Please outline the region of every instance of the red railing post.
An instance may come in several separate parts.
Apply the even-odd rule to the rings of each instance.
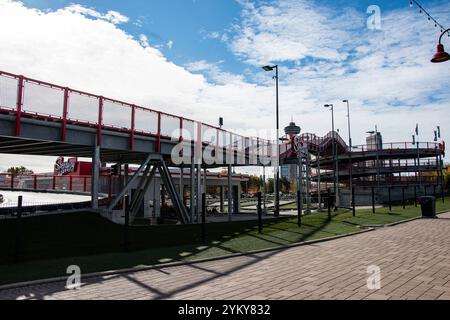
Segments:
[[[57,176],[53,175],[52,186],[52,190],[55,190],[56,188],[56,177]]]
[[[37,175],[34,175],[33,188],[35,190],[37,190]]]
[[[62,142],[65,142],[66,140],[67,120],[68,109],[69,89],[66,87],[64,90],[64,96],[62,120],[61,139]]]
[[[11,189],[14,189],[14,174],[11,174]]]
[[[73,183],[73,176],[69,176],[69,191],[72,191]]]
[[[87,190],[87,178],[85,175],[83,183],[83,192],[86,192]]]
[[[97,145],[100,146],[101,146],[102,136],[102,128],[103,110],[103,98],[101,95],[99,98],[98,121],[98,126],[97,141]]]
[[[130,142],[130,149],[133,150],[134,148],[135,130],[135,114],[136,106],[134,105],[132,105],[131,124]]]
[[[21,130],[21,118],[23,102],[23,96],[24,82],[24,78],[23,76],[19,76],[17,94],[16,115],[16,127],[15,134],[16,136],[20,136]]]
[[[162,113],[158,112],[157,134],[157,141],[156,152],[161,152],[161,114]]]

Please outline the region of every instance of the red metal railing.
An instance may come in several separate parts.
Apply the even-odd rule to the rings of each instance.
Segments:
[[[389,152],[408,151],[412,152],[417,150],[419,154],[426,152],[435,152],[436,156],[442,153],[441,145],[439,143],[431,142],[419,142],[418,146],[408,142],[396,142],[392,143],[383,143],[378,150],[375,144],[353,146],[351,152],[354,153],[361,153],[363,154],[371,152]],[[327,148],[333,140],[332,131],[324,137],[318,137],[313,134],[305,134],[301,135],[301,140],[307,144],[310,151],[321,151]],[[280,144],[280,155],[282,159],[288,159],[292,145],[293,144],[289,141]],[[338,133],[335,133],[335,137],[341,148],[349,152],[350,148],[345,143]]]
[[[258,139],[253,137],[243,137],[225,130],[186,118],[121,101],[22,76],[6,72],[0,71],[0,111],[7,112],[16,116],[16,136],[20,136],[21,130],[21,117],[25,116],[42,119],[61,122],[61,141],[66,141],[67,124],[73,124],[97,128],[99,145],[101,145],[102,135],[102,129],[126,132],[130,135],[130,149],[134,148],[136,135],[149,135],[157,138],[157,151],[161,151],[161,139],[169,139],[175,134],[180,141],[190,141],[204,143],[203,138],[196,133],[195,125],[200,126],[201,130],[205,128],[216,133],[217,140],[206,141],[211,144],[242,153],[245,140],[253,140],[248,145],[258,146]],[[220,137],[227,136],[226,140],[221,141]],[[259,139],[260,146],[263,139]]]
[[[17,190],[44,191],[61,191],[85,193],[90,193],[91,176],[63,176],[40,174],[23,175],[19,174],[0,173],[0,188],[4,189]],[[102,174],[101,178],[103,184],[110,182],[109,176]]]

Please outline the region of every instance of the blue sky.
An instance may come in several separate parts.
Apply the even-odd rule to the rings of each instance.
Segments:
[[[101,12],[112,10],[119,12],[130,18],[131,22],[121,27],[132,35],[146,34],[152,45],[164,45],[171,41],[175,44],[172,49],[164,48],[162,50],[168,59],[178,64],[183,64],[197,60],[218,61],[224,61],[229,69],[237,72],[241,68],[246,67],[238,60],[234,59],[233,55],[227,50],[226,45],[219,41],[212,41],[208,38],[208,34],[217,31],[221,32],[226,29],[239,18],[241,7],[238,2],[231,0],[161,0],[139,1],[107,0],[103,1],[79,1],[74,2],[88,7],[92,7]],[[23,2],[28,6],[43,9],[59,9],[74,3],[73,1],[52,1],[32,0]]]
[[[23,3],[30,7],[45,10],[49,9],[54,10],[63,8],[75,3],[94,9],[100,12],[116,11],[130,18],[130,22],[120,26],[130,34],[136,36],[143,34],[147,36],[151,45],[161,46],[161,50],[168,59],[179,65],[183,65],[195,61],[221,62],[221,68],[234,73],[245,73],[246,67],[251,69],[246,71],[255,72],[256,66],[250,66],[240,59],[231,51],[225,42],[213,37],[215,33],[233,35],[232,26],[241,22],[242,18],[242,5],[239,1],[231,0],[161,0],[139,1],[106,0],[100,1],[29,0],[24,0]],[[327,7],[338,15],[351,8],[364,14],[370,5],[379,5],[383,12],[400,9],[409,10],[409,0],[386,0],[382,1],[364,0],[339,0],[335,1],[323,0],[310,1],[315,7]],[[435,8],[446,1],[439,1],[422,0],[421,4],[426,7]],[[430,9],[431,13],[441,18],[445,12]],[[276,3],[276,1],[255,1],[255,3],[266,4]],[[174,43],[172,49],[166,46],[170,40]],[[425,21],[425,17],[417,14],[417,18]],[[286,62],[287,66],[292,62]]]
[[[440,32],[415,8],[410,8],[408,0],[363,1],[287,0],[212,0],[88,1],[0,0],[0,70],[22,74],[214,124],[220,116],[225,117],[225,128],[232,130],[254,130],[243,134],[260,135],[259,130],[274,128],[274,82],[270,74],[261,71],[262,64],[275,63],[280,65],[280,98],[281,124],[288,123],[292,117],[304,131],[324,135],[330,130],[330,116],[322,106],[326,103],[336,104],[336,126],[347,140],[346,106],[341,101],[348,98],[351,103],[353,141],[359,145],[365,142],[365,132],[378,126],[386,142],[409,141],[418,121],[425,141],[432,140],[435,127],[441,125],[445,140],[450,140],[450,127],[446,130],[450,97],[447,85],[450,63],[435,65],[430,63]],[[446,0],[420,0],[421,4],[445,26],[450,26],[450,3]],[[381,28],[376,30],[367,28],[367,8],[377,4],[381,10]]]

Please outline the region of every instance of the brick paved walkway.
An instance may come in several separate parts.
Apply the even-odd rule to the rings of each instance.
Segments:
[[[0,291],[0,299],[446,299],[450,299],[450,212],[436,220],[418,220],[393,227],[385,228],[351,237],[246,257],[238,257],[225,260],[175,267],[171,267],[120,275],[84,279],[84,286],[79,291],[69,291],[64,289],[65,283],[53,283]],[[381,289],[376,291],[367,290],[367,267],[371,265],[378,265],[381,269]]]

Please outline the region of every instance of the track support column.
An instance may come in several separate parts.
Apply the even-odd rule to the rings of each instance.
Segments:
[[[195,167],[194,158],[191,158],[190,177],[190,222],[191,224],[194,223],[195,209],[195,188]]]
[[[232,220],[233,207],[232,202],[232,166],[230,163],[228,166],[228,221],[231,222]]]
[[[94,148],[93,156],[92,161],[92,172],[91,189],[92,187],[91,194],[91,203],[92,209],[97,210],[99,207],[98,201],[99,193],[99,189],[100,167],[100,148],[97,144]]]

